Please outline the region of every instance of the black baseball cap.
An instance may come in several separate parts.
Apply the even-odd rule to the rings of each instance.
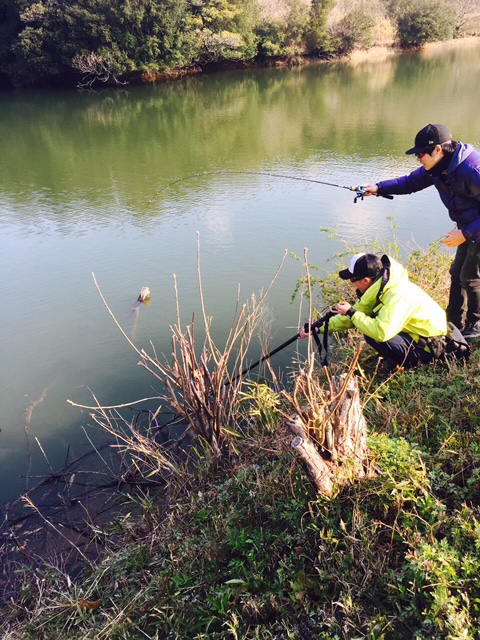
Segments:
[[[339,272],[339,277],[345,280],[353,278],[357,280],[367,277],[374,279],[378,277],[382,273],[384,266],[381,259],[374,254],[360,253],[354,255],[351,259],[349,267]]]
[[[449,130],[446,126],[438,124],[429,124],[419,131],[416,136],[414,145],[415,146],[405,152],[407,154],[414,154],[425,151],[439,144],[453,140]]]

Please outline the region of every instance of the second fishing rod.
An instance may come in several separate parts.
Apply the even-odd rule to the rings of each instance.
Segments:
[[[320,317],[311,324],[305,322],[304,329],[305,334],[312,334],[317,346],[319,358],[322,356],[322,344],[319,338],[320,329],[324,326],[323,335],[323,348],[325,352],[322,362],[322,366],[328,366],[328,324],[330,319],[337,314],[330,310],[327,313]],[[260,358],[259,360],[250,365],[240,373],[236,375],[229,381],[225,383],[227,386],[238,379],[242,378],[255,368],[300,338],[301,334],[297,333],[279,346]]]

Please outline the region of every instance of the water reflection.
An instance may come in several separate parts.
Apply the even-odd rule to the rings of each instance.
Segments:
[[[476,109],[479,88],[471,79],[478,76],[477,49],[468,48],[440,54],[410,54],[375,63],[356,65],[324,65],[292,70],[261,70],[183,79],[169,85],[95,94],[45,94],[2,96],[0,111],[4,125],[2,136],[9,160],[2,163],[3,189],[20,203],[30,191],[49,192],[52,198],[64,202],[65,194],[80,188],[97,204],[115,190],[129,203],[136,203],[155,190],[158,184],[195,171],[199,166],[210,169],[214,166],[258,167],[275,164],[282,158],[303,162],[315,151],[376,156],[389,140],[391,150],[400,152],[421,123],[427,120],[448,121],[452,131],[461,131],[463,138],[475,141],[480,138]],[[445,96],[470,96],[455,110]],[[422,99],[421,111],[418,104],[419,95]]]

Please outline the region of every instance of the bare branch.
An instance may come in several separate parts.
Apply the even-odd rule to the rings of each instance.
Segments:
[[[76,54],[72,60],[72,68],[83,74],[82,79],[78,82],[77,87],[82,89],[86,88],[90,89],[95,82],[110,83],[118,85],[125,85],[127,82],[119,78],[118,71],[115,70],[115,64],[113,59],[110,55],[105,57],[94,51],[84,54]]]

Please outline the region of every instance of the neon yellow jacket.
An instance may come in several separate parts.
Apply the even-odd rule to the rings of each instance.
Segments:
[[[382,278],[378,279],[363,293],[361,297],[353,306],[355,312],[352,317],[337,314],[329,320],[329,331],[341,331],[355,327],[363,334],[379,342],[386,342],[402,331],[407,333],[417,342],[420,337],[429,337],[446,335],[447,331],[446,313],[430,296],[414,283],[410,282],[406,269],[400,264],[386,255],[382,260],[385,264],[385,258],[390,261],[390,275],[377,304],[377,297],[380,289]]]

